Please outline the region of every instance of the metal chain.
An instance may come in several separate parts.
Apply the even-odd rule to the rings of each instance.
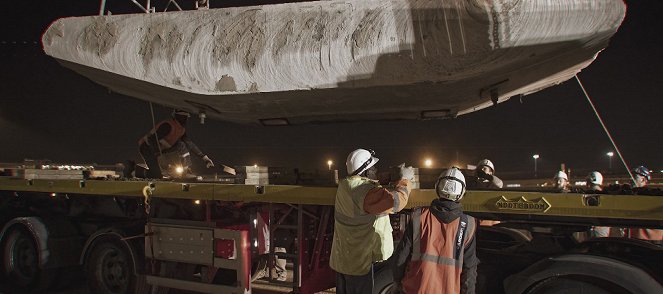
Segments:
[[[149,238],[151,256],[150,260],[151,266],[151,274],[155,274],[156,270],[156,266],[154,252],[154,246],[153,237],[154,233],[152,229],[151,214],[151,197],[155,191],[154,183],[150,182],[143,189],[144,203],[145,207],[147,230],[145,236]]]

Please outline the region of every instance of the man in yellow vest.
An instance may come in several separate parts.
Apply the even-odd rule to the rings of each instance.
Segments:
[[[374,264],[387,260],[393,254],[393,244],[392,229],[388,214],[398,212],[406,206],[411,188],[411,183],[414,179],[414,168],[400,165],[400,179],[392,190],[384,188],[376,181],[376,170],[374,166],[378,161],[373,151],[358,149],[349,154],[346,163],[348,176],[339,183],[335,201],[335,221],[330,266],[337,272],[336,287],[336,293],[343,294],[369,294],[373,292],[374,278]]]
[[[149,178],[160,179],[162,176],[161,169],[158,162],[158,157],[166,153],[179,152],[184,162],[190,163],[189,151],[202,158],[208,168],[213,167],[214,163],[208,156],[203,154],[201,150],[187,137],[185,127],[190,114],[182,110],[175,110],[172,115],[172,119],[164,120],[159,123],[147,134],[138,141],[140,153],[148,167],[145,177]]]
[[[478,259],[476,255],[475,235],[476,229],[476,219],[463,213],[460,201],[465,193],[465,179],[460,170],[454,167],[443,172],[438,179],[435,187],[439,199],[434,199],[429,207],[420,207],[413,210],[412,215],[412,220],[408,225],[394,255],[395,266],[394,273],[395,288],[407,294],[436,294],[459,293],[475,293]]]

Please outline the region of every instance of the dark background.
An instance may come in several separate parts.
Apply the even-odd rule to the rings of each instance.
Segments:
[[[551,178],[562,162],[579,173],[594,169],[608,171],[607,151],[614,150],[574,79],[562,84],[525,97],[520,101],[515,98],[497,106],[451,120],[355,123],[267,128],[239,125],[210,120],[203,126],[191,121],[187,132],[211,158],[227,165],[259,165],[297,167],[308,169],[327,169],[326,160],[331,159],[344,170],[345,156],[354,148],[373,148],[381,160],[380,167],[406,162],[421,167],[425,157],[433,158],[435,167],[472,164],[485,157],[492,159],[497,167],[497,174],[507,178],[532,176],[533,170],[532,153],[541,154],[538,164],[540,176]],[[138,158],[136,141],[153,126],[148,102],[114,93],[61,66],[41,50],[40,37],[50,23],[60,17],[98,14],[99,1],[65,0],[43,1],[12,1],[4,4],[0,13],[0,162],[18,162],[24,159],[50,159],[57,162],[110,164]],[[658,171],[663,169],[661,98],[663,58],[663,1],[655,0],[627,1],[628,11],[621,28],[595,62],[579,74],[628,164],[633,167],[642,164]],[[157,120],[167,117],[170,110],[155,105]],[[616,156],[612,161],[613,171],[625,171]],[[239,1],[212,0],[212,5],[233,5]],[[122,12],[123,7],[116,6],[115,14]]]

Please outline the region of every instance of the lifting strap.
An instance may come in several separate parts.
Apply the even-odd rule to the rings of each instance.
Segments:
[[[633,175],[630,169],[622,155],[621,152],[617,146],[610,133],[604,123],[600,115],[594,105],[590,97],[584,87],[577,74],[576,73],[575,78],[580,86],[586,98],[594,112],[599,122],[603,128],[608,137],[616,151],[619,157],[627,171],[630,177],[635,185],[635,180]]]

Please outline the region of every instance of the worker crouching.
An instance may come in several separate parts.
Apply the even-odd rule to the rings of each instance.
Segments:
[[[167,165],[171,163],[178,164],[182,167],[190,167],[190,152],[192,152],[203,160],[208,168],[214,167],[213,161],[198,148],[189,138],[186,133],[186,123],[191,114],[182,110],[174,110],[171,119],[165,120],[159,123],[147,134],[138,141],[139,151],[145,162],[148,168],[145,175],[146,178],[160,179],[163,177],[161,168],[159,162],[159,157],[163,157]]]
[[[458,203],[465,194],[465,178],[458,168],[451,168],[441,174],[436,184],[436,191],[439,198],[432,201],[430,207],[422,207],[414,209],[412,213],[412,219],[405,230],[403,238],[397,248],[395,254],[394,280],[400,293],[440,294],[453,293],[475,293],[478,259],[476,255],[476,222],[474,218],[463,213],[461,204]]]
[[[414,171],[412,167],[400,166],[400,179],[396,184],[394,189],[389,190],[380,186],[376,179],[376,170],[374,166],[379,160],[371,150],[357,149],[349,154],[346,163],[347,170],[349,175],[339,183],[335,201],[335,221],[330,266],[337,272],[336,285],[336,293],[343,294],[360,294],[373,293],[374,277],[376,270],[376,265],[388,259],[393,253],[393,244],[392,229],[388,214],[398,212],[406,206],[411,189],[411,182],[414,178]]]

